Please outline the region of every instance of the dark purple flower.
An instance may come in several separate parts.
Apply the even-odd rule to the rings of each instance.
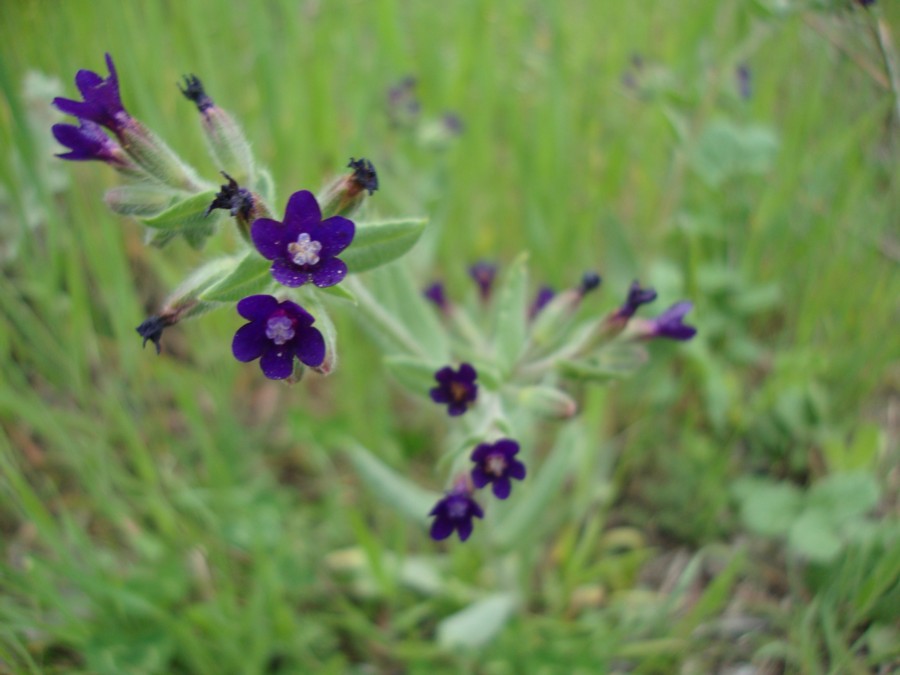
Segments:
[[[492,444],[484,443],[477,446],[472,453],[470,458],[476,465],[471,472],[472,481],[477,488],[483,488],[489,483],[493,483],[492,489],[495,496],[502,500],[509,496],[511,489],[510,479],[523,480],[526,475],[526,466],[514,457],[519,451],[519,444],[511,439],[503,438]]]
[[[461,541],[466,541],[472,533],[473,527],[472,518],[483,518],[483,511],[479,504],[472,498],[472,489],[468,475],[463,474],[455,483],[452,489],[434,507],[428,515],[435,517],[430,530],[430,535],[434,540],[439,541],[447,538],[456,530]]]
[[[472,403],[476,400],[478,388],[475,382],[477,375],[475,368],[467,363],[462,363],[458,371],[454,371],[449,365],[435,372],[435,378],[440,386],[430,389],[430,395],[433,401],[440,404],[448,404],[448,415],[457,416],[463,414]]]
[[[347,273],[346,263],[335,257],[353,241],[356,225],[350,220],[340,216],[334,216],[322,221],[320,209],[315,197],[307,190],[293,193],[288,202],[283,223],[269,218],[261,218],[254,221],[251,228],[251,235],[254,245],[263,256],[272,261],[271,272],[274,279],[285,286],[298,287],[310,281],[318,287],[328,287],[339,283]]]
[[[79,70],[75,78],[75,82],[84,100],[80,101],[59,97],[55,98],[53,103],[62,112],[104,126],[118,135],[131,119],[121,103],[117,74],[111,56],[107,53],[105,57],[109,72],[109,77],[105,79],[93,71]]]
[[[658,316],[642,323],[640,336],[644,338],[652,338],[659,337],[682,341],[690,340],[697,332],[696,328],[682,323],[684,316],[692,309],[693,305],[690,301],[682,301],[671,306]]]
[[[217,209],[227,210],[232,217],[248,219],[254,210],[255,204],[254,196],[248,189],[240,187],[233,177],[222,170],[220,173],[225,177],[228,183],[222,185],[219,192],[206,210],[206,215]]]
[[[529,318],[532,319],[555,297],[556,293],[550,286],[542,286],[537,292],[528,313]]]
[[[620,319],[627,319],[633,316],[637,310],[641,305],[651,303],[656,299],[657,295],[656,291],[651,288],[642,289],[636,279],[631,285],[625,302],[615,313],[616,317]]]
[[[212,99],[206,93],[201,81],[196,75],[184,75],[184,86],[179,85],[179,89],[186,98],[195,104],[199,112],[204,112],[215,105]]]
[[[497,266],[486,261],[480,261],[469,268],[469,273],[472,278],[478,285],[482,300],[488,300],[497,272]]]
[[[322,334],[313,325],[315,318],[295,302],[287,300],[280,302],[271,295],[254,295],[243,299],[237,303],[237,312],[250,322],[238,329],[233,339],[232,350],[237,361],[248,362],[260,358],[260,367],[266,377],[272,379],[285,379],[293,373],[295,357],[308,366],[317,367],[323,363],[325,356],[325,344]]]
[[[81,119],[78,127],[67,124],[56,124],[52,126],[52,132],[57,141],[68,148],[69,152],[57,154],[59,158],[78,161],[97,160],[124,166],[127,162],[118,143],[107,136],[99,125],[87,120]]]
[[[426,288],[423,292],[424,297],[432,302],[443,311],[448,311],[449,305],[445,293],[445,289],[443,283],[436,281]]]
[[[752,74],[748,65],[744,63],[738,66],[736,70],[736,76],[738,91],[742,99],[747,100],[751,98],[752,94]]]
[[[584,273],[578,287],[578,293],[582,296],[597,289],[602,284],[602,277],[594,271],[589,271]]]

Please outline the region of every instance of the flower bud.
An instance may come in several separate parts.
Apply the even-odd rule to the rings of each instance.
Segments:
[[[378,180],[376,171],[372,162],[364,158],[358,160],[351,158],[347,166],[353,170],[351,173],[341,176],[330,184],[318,200],[321,208],[323,218],[328,218],[336,215],[349,217],[359,209],[366,197],[366,193],[371,196],[378,188]]]
[[[159,138],[134,118],[129,118],[119,133],[119,139],[122,148],[135,163],[152,178],[166,185],[190,192],[198,192],[202,189],[200,181],[191,167],[184,162]]]
[[[250,230],[252,224],[256,219],[272,216],[261,197],[247,189],[241,187],[233,177],[222,170],[222,175],[227,179],[228,183],[222,185],[220,190],[208,207],[206,213],[207,215],[215,209],[227,210],[235,219],[241,234],[247,241],[251,241]]]
[[[231,173],[237,182],[244,184],[253,184],[255,172],[254,161],[250,146],[240,127],[231,115],[215,104],[206,93],[200,80],[194,75],[185,75],[184,86],[179,88],[183,95],[195,104],[201,116],[202,127],[209,151],[219,169]]]

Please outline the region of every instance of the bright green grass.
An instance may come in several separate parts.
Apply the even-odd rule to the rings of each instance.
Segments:
[[[768,603],[769,633],[749,647],[693,631],[727,605],[736,580],[765,577],[754,556],[725,556],[699,601],[689,591],[701,558],[694,558],[665,598],[641,592],[636,571],[665,548],[689,547],[715,562],[738,528],[728,503],[727,483],[749,468],[806,479],[828,469],[815,461],[822,443],[845,443],[862,422],[879,424],[897,375],[898,221],[900,202],[897,130],[889,144],[890,96],[812,27],[822,22],[855,53],[881,67],[861,12],[846,12],[837,21],[809,13],[772,20],[752,2],[402,2],[398,0],[242,3],[21,2],[0,8],[0,183],[8,193],[2,233],[24,232],[19,254],[0,270],[0,666],[19,672],[344,672],[371,663],[376,672],[599,672],[619,666],[666,674],[698,657],[738,663],[770,639],[767,655],[803,672],[864,672],[855,629],[880,611],[875,600],[847,619],[844,603],[887,593],[866,586],[868,565],[896,575],[896,560],[864,552],[846,562],[838,582],[808,605]],[[618,514],[576,512],[562,495],[554,508],[573,517],[524,565],[539,570],[530,604],[482,655],[443,653],[434,644],[434,626],[490,584],[475,552],[453,544],[446,577],[462,580],[437,597],[410,590],[389,569],[407,552],[433,556],[438,548],[362,490],[330,439],[347,432],[438,489],[427,459],[442,418],[418,415],[393,388],[364,335],[342,319],[341,366],[333,377],[288,388],[264,381],[257,370],[232,360],[228,343],[239,322],[228,310],[167,332],[161,359],[142,347],[134,329],[200,256],[178,244],[162,252],[142,248],[139,227],[104,210],[101,194],[116,180],[104,167],[49,162],[28,122],[47,111],[22,99],[23,77],[33,69],[59,78],[70,97],[77,68],[101,70],[105,50],[116,59],[125,105],[212,178],[193,109],[174,88],[182,73],[197,73],[218,103],[234,113],[277,180],[280,206],[293,189],[316,189],[352,155],[372,158],[382,179],[372,207],[381,214],[428,213],[432,230],[412,261],[425,283],[435,264],[455,294],[468,291],[464,267],[479,256],[505,261],[529,248],[537,275],[561,288],[592,267],[607,277],[597,308],[615,305],[632,277],[654,281],[668,301],[690,296],[701,339],[681,351],[660,345],[658,362],[626,386],[590,396],[584,413],[602,441],[609,500]],[[771,128],[780,144],[769,171],[707,186],[686,161],[709,122],[724,118]],[[414,73],[426,114],[459,111],[466,133],[444,154],[423,150],[388,126],[384,110],[386,87]],[[675,83],[669,98],[641,99],[620,82],[634,52],[643,55],[649,75]],[[623,522],[636,528],[636,544],[605,550],[595,537]],[[364,589],[339,567],[362,549],[375,570]],[[783,424],[778,412],[795,401],[820,405],[812,422]],[[734,66],[751,64],[754,96],[744,103],[734,95]],[[573,611],[572,592],[594,584],[604,587],[603,603]],[[769,288],[776,299],[754,313],[739,308]],[[882,2],[899,40],[900,7]],[[68,187],[55,192],[48,167],[69,178]],[[882,454],[865,468],[889,469],[898,460]],[[771,449],[800,453],[799,469]],[[678,118],[686,131],[679,141],[671,120]],[[24,225],[37,207],[39,227]],[[794,575],[789,595],[804,586]]]

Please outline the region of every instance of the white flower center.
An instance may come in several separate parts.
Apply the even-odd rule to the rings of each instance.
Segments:
[[[468,503],[462,499],[454,499],[448,506],[448,515],[450,519],[458,519],[464,517],[468,510]]]
[[[279,316],[268,319],[265,333],[267,338],[271,340],[277,345],[282,345],[293,338],[295,334],[292,320],[286,316]]]
[[[319,241],[311,240],[309,233],[301,233],[298,237],[296,242],[290,243],[287,248],[293,263],[299,266],[318,264],[320,258],[318,254],[322,248],[322,244]]]
[[[506,469],[507,463],[506,458],[500,454],[492,454],[487,459],[485,468],[487,473],[497,476],[502,476]]]

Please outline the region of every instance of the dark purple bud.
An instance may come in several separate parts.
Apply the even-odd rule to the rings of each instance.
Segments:
[[[206,211],[206,215],[217,209],[223,209],[228,211],[232,217],[240,217],[246,220],[250,218],[254,209],[255,199],[252,193],[245,188],[240,187],[233,177],[222,171],[222,174],[228,182],[222,185],[220,190]]]
[[[349,180],[359,191],[366,190],[370,196],[379,188],[377,174],[373,164],[370,160],[363,158],[357,160],[351,157],[347,166],[354,170]],[[352,197],[356,195],[348,195]]]
[[[470,459],[476,464],[470,473],[474,486],[481,489],[491,482],[494,495],[499,499],[503,500],[507,498],[511,491],[511,479],[522,480],[526,477],[526,466],[514,457],[519,451],[519,444],[511,439],[505,438],[499,440],[492,444],[486,443],[478,445],[472,453]]]
[[[473,530],[473,518],[483,518],[484,514],[482,509],[472,496],[472,487],[468,474],[463,474],[456,480],[452,489],[434,507],[428,515],[436,517],[430,529],[430,537],[436,541],[444,540],[456,531],[461,542],[467,541]]]
[[[583,274],[578,290],[579,294],[583,296],[599,287],[602,282],[602,277],[595,272],[590,271]]]
[[[244,298],[237,305],[237,310],[241,316],[249,321],[237,331],[233,339],[232,350],[236,359],[242,362],[249,362],[259,358],[261,371],[270,379],[286,379],[294,373],[294,358],[311,367],[319,367],[325,359],[325,342],[321,333],[313,327],[314,317],[294,302],[287,300],[280,302],[271,295],[257,295]]]
[[[458,136],[463,133],[465,126],[461,118],[458,114],[451,112],[443,114],[442,121],[445,128],[452,136]]]
[[[436,281],[426,288],[423,292],[424,297],[432,302],[440,309],[445,312],[449,310],[449,304],[446,297],[443,283]]]
[[[111,56],[106,54],[106,61],[110,75],[105,79],[95,72],[81,69],[76,75],[75,83],[84,100],[80,101],[59,97],[55,98],[53,103],[62,112],[100,125],[120,135],[131,119],[121,103],[117,74]]]
[[[184,86],[178,85],[182,94],[196,105],[198,111],[202,113],[214,105],[213,101],[206,93],[200,80],[194,74],[184,76]]]
[[[653,302],[657,296],[656,291],[652,288],[641,288],[639,283],[636,279],[631,285],[628,294],[624,303],[616,312],[617,319],[627,319],[633,316],[640,306],[646,304]]]
[[[318,203],[312,193],[306,190],[295,192],[288,201],[283,222],[268,218],[260,218],[254,221],[251,228],[252,241],[262,256],[272,261],[271,272],[274,279],[285,286],[297,287],[309,282],[319,287],[328,287],[338,284],[347,274],[347,265],[336,256],[352,243],[355,233],[355,224],[350,220],[340,216],[333,216],[323,221]]]
[[[351,173],[340,176],[324,189],[321,199],[321,210],[327,217],[338,216],[349,217],[361,207],[366,197],[366,193],[371,196],[379,187],[378,178],[374,165],[368,159],[362,158],[358,160],[351,157],[347,167],[353,169]]]
[[[480,261],[469,268],[469,275],[478,285],[482,300],[486,301],[490,296],[492,288],[497,272],[497,266],[486,261]]]
[[[556,295],[555,291],[550,286],[541,286],[537,292],[528,313],[529,319],[534,319],[540,312]]]
[[[155,346],[158,355],[161,351],[161,337],[164,329],[170,325],[164,317],[158,316],[151,316],[141,323],[136,330],[143,339],[142,347],[145,347],[147,341],[151,341]]]
[[[476,383],[477,373],[474,367],[467,363],[462,363],[458,371],[454,371],[452,367],[447,366],[435,372],[435,379],[438,383],[438,386],[430,390],[430,396],[434,402],[447,405],[449,416],[457,416],[463,414],[477,398],[478,387]]]

